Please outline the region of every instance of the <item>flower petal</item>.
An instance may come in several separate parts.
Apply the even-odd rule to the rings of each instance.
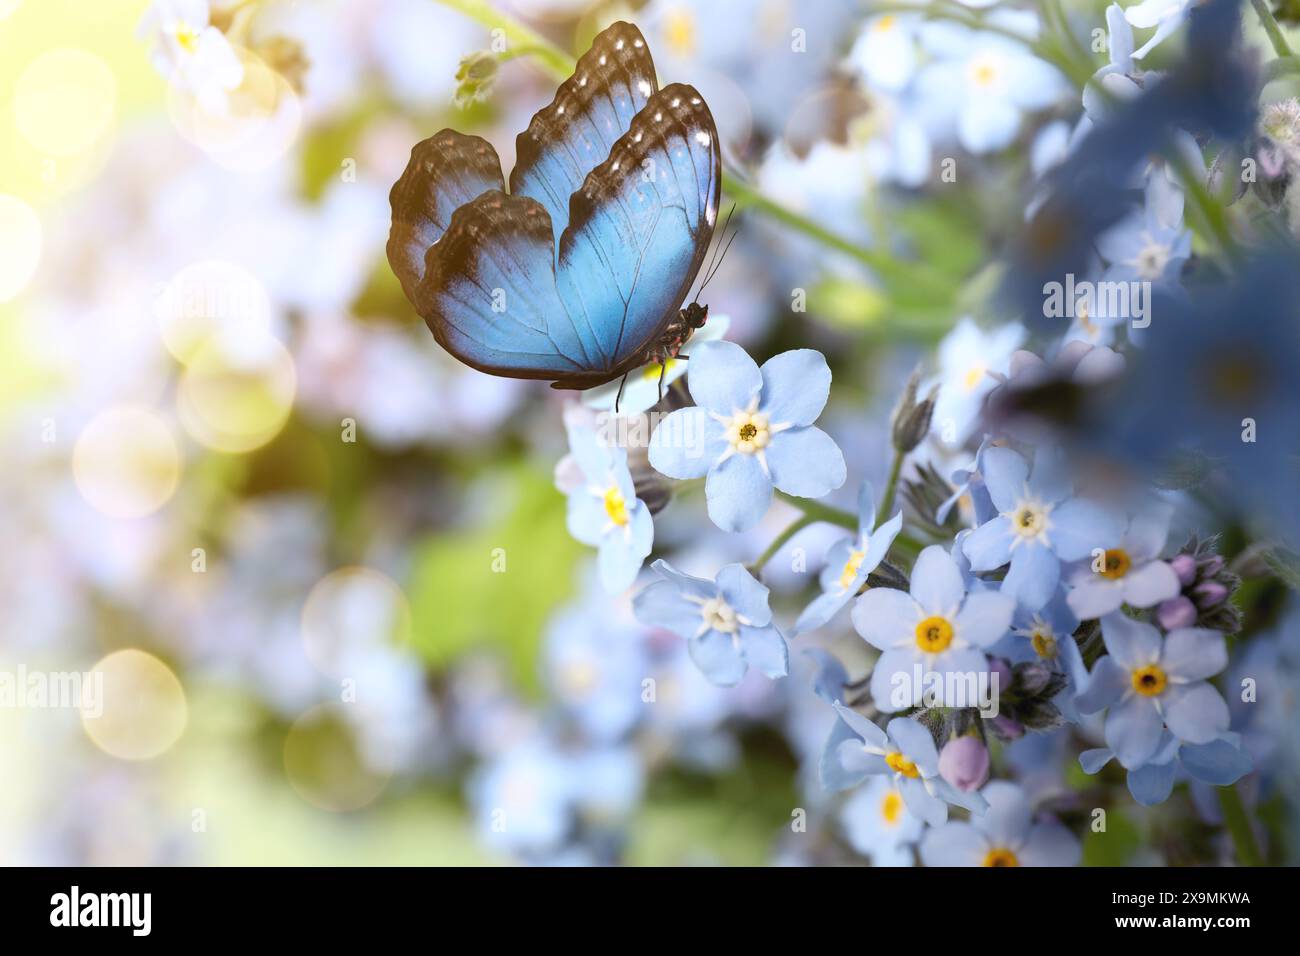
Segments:
[[[687,380],[690,394],[698,407],[724,415],[730,415],[737,411],[747,409],[763,388],[763,378],[758,366],[742,347],[732,342],[724,341],[711,341],[694,346],[691,351]]]
[[[929,730],[913,718],[894,718],[886,726],[887,733],[897,744],[907,758],[913,762],[925,777],[938,775],[938,752]]]
[[[1201,681],[1218,674],[1227,666],[1228,657],[1225,639],[1221,632],[1206,628],[1185,628],[1172,631],[1167,635],[1160,658],[1161,665],[1170,676],[1185,681]]]
[[[1144,806],[1153,806],[1161,803],[1168,799],[1176,778],[1177,762],[1172,760],[1164,763],[1150,763],[1129,771],[1127,779],[1128,788],[1135,801]]]
[[[1171,733],[1180,740],[1195,744],[1205,744],[1218,737],[1228,729],[1230,718],[1226,702],[1215,688],[1206,682],[1198,682],[1193,684],[1172,686],[1161,697],[1164,710],[1164,719]]]
[[[1151,699],[1136,694],[1132,694],[1111,708],[1107,715],[1104,728],[1105,741],[1125,768],[1132,769],[1141,766],[1153,756],[1160,742],[1163,727],[1161,717]]]
[[[656,470],[670,478],[687,479],[703,477],[723,450],[720,426],[711,420],[703,408],[693,407],[674,411],[659,423],[651,437],[648,448],[649,462]]]
[[[869,719],[848,707],[837,702],[834,707],[839,716],[855,734],[876,750],[887,751],[890,747],[889,738],[885,731]]]
[[[1219,739],[1203,744],[1186,744],[1180,750],[1179,755],[1185,769],[1195,779],[1216,786],[1229,786],[1253,769],[1253,762],[1249,754],[1243,747],[1235,746],[1229,740]]]
[[[914,599],[905,592],[890,588],[872,588],[860,596],[853,607],[852,618],[855,629],[871,645],[883,651],[887,651],[909,638],[914,639],[916,626],[922,618],[922,613]]]
[[[1123,530],[1121,521],[1114,513],[1095,504],[1078,498],[1072,498],[1053,508],[1050,514],[1049,538],[1054,551],[1061,560],[1071,561],[1089,557],[1098,549],[1104,550],[1116,547],[1119,543]]]
[[[914,665],[919,664],[912,652],[906,649],[897,649],[884,652],[876,662],[872,671],[870,685],[873,701],[882,713],[892,713],[920,704],[924,687],[914,679]]]
[[[1134,620],[1118,611],[1101,618],[1103,640],[1108,651],[1124,669],[1132,670],[1155,662],[1161,658],[1162,646],[1159,631],[1152,625]]]
[[[820,352],[809,349],[796,349],[779,354],[771,358],[760,367],[763,386],[759,409],[768,415],[772,424],[791,423],[802,426],[811,425],[821,413],[828,399],[832,375],[824,357]]]
[[[745,661],[731,636],[714,630],[709,630],[699,637],[688,640],[688,651],[692,660],[709,681],[720,686],[733,686],[742,679],[747,668]]]
[[[1113,752],[1107,748],[1094,748],[1082,752],[1079,756],[1079,762],[1081,767],[1086,774],[1093,775],[1100,771],[1115,756]]]
[[[920,778],[904,778],[899,781],[899,789],[907,809],[931,826],[941,826],[948,820],[948,805],[942,800],[929,792]]]
[[[768,510],[772,496],[772,485],[758,461],[751,455],[737,454],[711,468],[706,479],[706,500],[709,517],[720,530],[731,532],[745,531],[756,525]]]
[[[924,549],[917,558],[912,571],[910,592],[916,603],[925,614],[947,616],[956,614],[965,594],[965,585],[960,570],[951,556],[942,546],[933,545]]]
[[[684,599],[680,590],[671,581],[657,581],[636,594],[633,603],[636,619],[647,626],[664,628],[684,638],[690,638],[699,630],[702,620],[698,606]]]
[[[769,605],[769,589],[754,578],[742,563],[734,563],[724,566],[718,573],[715,580],[722,597],[736,612],[746,618],[749,623],[757,627],[765,627],[771,623],[772,615]]]
[[[1066,599],[1069,607],[1081,620],[1095,619],[1118,610],[1124,602],[1124,589],[1121,582],[1102,578],[1089,571],[1088,576],[1078,583],[1068,594]]]
[[[1011,558],[1011,548],[1013,541],[1010,519],[1000,515],[974,529],[963,541],[963,550],[975,571],[986,571],[993,570],[1007,563]]]
[[[926,832],[920,846],[921,861],[928,867],[975,867],[981,865],[989,849],[988,843],[981,833],[968,822],[954,821]]]
[[[1111,656],[1102,656],[1095,664],[1088,682],[1083,691],[1075,697],[1075,703],[1081,713],[1090,714],[1100,711],[1116,703],[1129,687],[1129,672]]]
[[[1057,557],[1041,544],[1032,543],[1016,548],[1012,553],[1010,566],[1000,588],[1001,592],[1031,611],[1039,610],[1049,601],[1058,586],[1060,575],[1060,565]]]
[[[1028,463],[1021,455],[1011,449],[1000,446],[990,446],[984,450],[980,460],[980,470],[984,478],[984,482],[995,505],[999,512],[1009,512],[1014,509],[1025,489],[1029,471]]]
[[[1132,570],[1121,579],[1124,601],[1133,607],[1148,608],[1178,595],[1181,589],[1177,575],[1169,565],[1162,561],[1153,561]]]
[[[776,627],[770,625],[761,627],[742,626],[739,631],[740,641],[745,660],[756,668],[766,676],[773,679],[787,676],[789,672],[789,653],[788,646],[784,638]]]
[[[794,428],[774,435],[765,453],[772,484],[787,494],[808,498],[819,498],[842,486],[847,478],[847,468],[842,452],[830,436],[817,427],[809,426]]]
[[[1072,867],[1078,865],[1082,857],[1082,846],[1079,840],[1062,825],[1054,821],[1036,824],[1031,828],[1027,843],[1021,849],[1018,855],[1021,865],[1033,867]]]
[[[956,634],[962,640],[981,648],[988,648],[1008,632],[1015,609],[1015,602],[1005,595],[993,590],[968,594],[956,618]]]
[[[991,845],[1005,847],[1020,847],[1025,841],[1029,833],[1032,815],[1028,800],[1023,790],[1018,786],[1006,781],[995,780],[987,784],[981,791],[988,803],[988,809],[974,824],[987,838]]]

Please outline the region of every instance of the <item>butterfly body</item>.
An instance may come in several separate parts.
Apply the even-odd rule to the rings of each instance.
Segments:
[[[418,144],[390,196],[394,215],[387,253],[404,290],[443,348],[466,364],[492,375],[551,380],[557,388],[586,389],[611,381],[642,365],[674,357],[708,310],[696,303],[681,307],[711,241],[720,197],[721,158],[714,121],[698,91],[678,83],[656,90],[654,66],[639,30],[618,22],[602,33],[548,106],[539,112],[517,142],[517,161],[507,193],[495,151],[485,140],[446,129]]]

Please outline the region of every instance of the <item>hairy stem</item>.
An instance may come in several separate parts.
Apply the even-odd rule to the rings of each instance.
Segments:
[[[882,499],[877,515],[875,527],[878,528],[891,518],[898,484],[905,456],[902,451],[896,450],[894,454]]]
[[[750,567],[751,573],[758,577],[763,568],[780,550],[784,545],[800,531],[819,520],[805,513],[793,522],[778,535]]]
[[[1250,0],[1273,48],[1275,53],[1279,57],[1288,57],[1292,55],[1292,50],[1270,8],[1265,0]]]

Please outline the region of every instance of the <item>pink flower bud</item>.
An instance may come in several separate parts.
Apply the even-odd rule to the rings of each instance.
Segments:
[[[1197,607],[1186,597],[1181,595],[1161,603],[1156,610],[1156,618],[1161,627],[1166,631],[1193,626],[1197,618]]]
[[[1025,732],[1022,724],[1004,715],[997,715],[990,722],[996,734],[1004,740],[1015,740],[1023,736]]]
[[[1193,593],[1196,597],[1197,603],[1204,608],[1212,607],[1222,602],[1228,595],[1228,589],[1222,584],[1216,581],[1211,580],[1202,582],[1193,589]]]
[[[1203,561],[1200,568],[1202,576],[1207,577],[1211,577],[1219,573],[1224,567],[1225,562],[1222,556],[1218,555],[1214,555]]]
[[[939,771],[942,778],[959,790],[968,792],[978,789],[988,780],[990,759],[987,749],[979,739],[972,736],[962,736],[949,741],[942,749],[939,755]]]
[[[998,679],[998,685],[999,690],[1004,690],[1010,687],[1013,679],[1013,674],[1008,661],[1003,658],[997,657],[990,657],[989,662],[990,674],[996,674]]]
[[[1196,578],[1197,567],[1195,558],[1189,554],[1179,554],[1170,560],[1169,564],[1174,571],[1182,587],[1186,587],[1192,584]]]

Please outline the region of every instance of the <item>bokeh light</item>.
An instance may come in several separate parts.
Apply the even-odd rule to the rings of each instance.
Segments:
[[[155,302],[155,312],[164,344],[174,357],[184,363],[192,362],[207,343],[215,338],[220,346],[235,348],[242,339],[267,336],[271,322],[271,305],[265,288],[253,274],[243,267],[227,261],[211,259],[194,263],[176,273]]]
[[[105,515],[118,518],[137,518],[156,512],[171,498],[179,481],[181,466],[180,454],[170,428],[158,414],[143,406],[122,406],[107,410],[96,417],[82,430],[73,449],[72,466],[76,485],[87,502]]]
[[[404,645],[409,641],[411,622],[409,605],[400,587],[390,577],[366,567],[345,567],[330,573],[315,585],[304,604],[301,622],[303,639],[308,657],[322,673],[338,678],[347,677],[347,662],[350,656],[380,646]]]
[[[178,410],[182,424],[197,441],[217,451],[240,453],[258,448],[270,441],[283,427],[291,410],[296,388],[296,375],[293,361],[287,350],[273,337],[266,335],[252,341],[242,340],[237,349],[219,339],[210,339],[198,349],[185,369],[178,390]]]
[[[30,143],[41,151],[55,157],[75,157],[93,148],[109,129],[115,114],[117,83],[113,73],[101,58],[87,51],[74,48],[60,48],[40,54],[23,71],[16,82],[13,94],[13,107],[17,128]]]
[[[188,720],[188,706],[182,685],[170,668],[155,656],[137,649],[128,649],[110,653],[93,667],[91,673],[102,680],[101,696],[97,706],[88,701],[82,712],[83,728],[92,741],[107,754],[125,760],[146,760],[154,758],[169,750],[182,735]]]
[[[284,764],[287,777],[294,790],[312,805],[333,812],[347,812],[362,808],[378,798],[389,782],[389,774],[372,769],[363,759],[361,747],[343,709],[345,705],[321,705],[306,712],[290,727],[284,742]]]
[[[0,193],[0,303],[13,299],[24,289],[34,273],[39,262],[42,242],[42,230],[39,218],[31,206],[18,197]]]

